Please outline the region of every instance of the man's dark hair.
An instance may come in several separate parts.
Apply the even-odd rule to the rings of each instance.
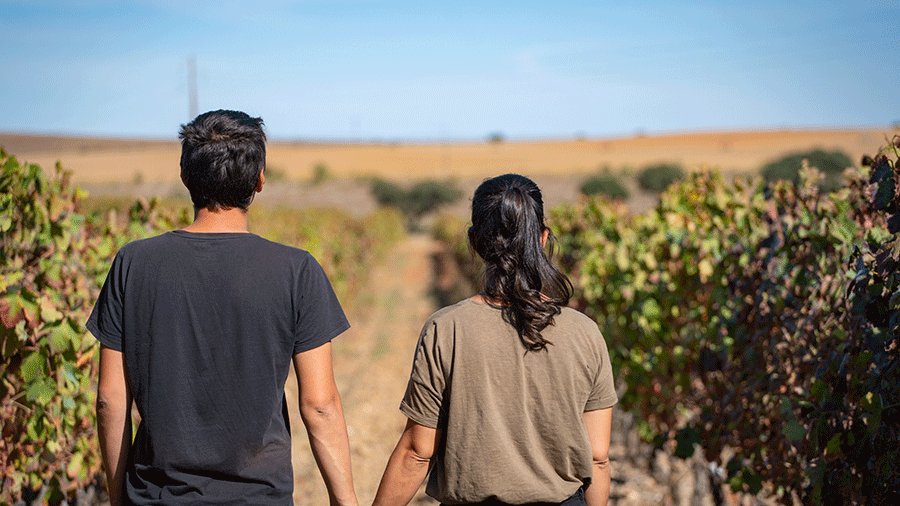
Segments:
[[[251,202],[258,184],[259,176],[265,165],[265,136],[262,119],[252,117],[242,111],[218,110],[201,114],[188,124],[180,126],[179,138],[182,142],[181,177],[190,194],[195,209],[207,209],[211,211],[235,208],[247,209]]]

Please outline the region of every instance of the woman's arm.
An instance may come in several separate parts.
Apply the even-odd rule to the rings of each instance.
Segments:
[[[348,435],[339,393],[334,380],[331,350],[331,342],[310,350],[294,355],[293,362],[298,381],[300,414],[308,433],[312,452],[322,475],[329,495],[331,505],[354,506],[358,504],[353,486]]]
[[[124,483],[125,469],[132,440],[132,429],[130,413],[132,397],[126,374],[123,354],[101,344],[98,388],[96,404],[96,412],[101,454],[106,473],[108,490],[111,506],[118,506],[122,504],[122,494]]]
[[[430,462],[435,450],[440,433],[437,429],[426,427],[408,419],[406,427],[398,443],[389,460],[372,506],[403,506],[409,503],[428,473]]]
[[[592,482],[585,492],[585,498],[588,506],[605,506],[608,502],[610,487],[610,469],[609,452],[611,429],[612,407],[603,409],[584,412],[583,418],[588,434],[591,446],[593,475]]]

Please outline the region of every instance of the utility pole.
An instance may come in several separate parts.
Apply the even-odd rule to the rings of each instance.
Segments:
[[[198,114],[198,104],[197,81],[196,57],[188,57],[187,65],[188,63],[188,77],[189,99],[189,116],[188,121],[193,120]]]

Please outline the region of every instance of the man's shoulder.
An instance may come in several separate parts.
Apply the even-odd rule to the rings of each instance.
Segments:
[[[120,256],[139,255],[144,253],[162,248],[167,248],[171,240],[170,232],[165,232],[155,236],[139,239],[132,241],[124,245],[120,248],[118,253]]]
[[[275,258],[279,258],[293,262],[298,262],[302,265],[306,263],[313,262],[317,263],[317,261],[309,251],[295,246],[269,240],[260,236],[253,234],[249,234],[252,236],[251,243],[251,247],[258,249],[260,253],[270,260],[274,260]]]

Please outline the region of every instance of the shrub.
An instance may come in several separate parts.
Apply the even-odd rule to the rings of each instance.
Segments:
[[[684,178],[684,172],[680,165],[676,164],[664,164],[650,165],[639,172],[638,177],[638,182],[640,187],[644,190],[652,192],[660,192],[668,188],[671,184]]]
[[[849,157],[841,151],[833,151],[829,152],[819,149],[808,151],[788,154],[763,166],[760,171],[766,181],[782,180],[799,182],[799,172],[805,159],[810,167],[815,167],[826,175],[824,183],[830,189],[836,189],[840,184],[840,175],[846,168],[854,166]]]
[[[406,196],[406,192],[397,184],[380,178],[376,178],[372,180],[371,189],[372,195],[380,206],[400,208]]]
[[[483,260],[470,248],[467,235],[468,227],[468,221],[455,216],[445,215],[438,216],[431,228],[431,234],[434,239],[443,246],[432,255],[435,268],[435,280],[432,292],[439,306],[450,305],[483,289]]]
[[[287,174],[285,170],[280,167],[269,165],[267,165],[264,172],[266,180],[270,182],[283,181],[287,180]]]
[[[409,191],[408,195],[409,205],[409,212],[415,217],[419,217],[435,210],[439,207],[457,201],[462,195],[462,191],[452,182],[442,182],[431,180],[427,180],[415,184]]]
[[[379,205],[394,207],[400,210],[407,219],[407,224],[410,229],[416,228],[419,219],[424,215],[434,211],[444,205],[455,202],[462,196],[462,192],[452,180],[443,182],[432,180],[420,181],[407,190],[392,182],[377,178],[372,181],[371,191]]]
[[[848,174],[848,185],[831,195],[824,195],[813,185],[822,173],[807,167],[800,171],[800,182],[725,181],[720,174],[697,174],[665,191],[653,212],[629,216],[599,199],[560,209],[552,216],[564,267],[578,288],[574,304],[596,318],[607,339],[617,378],[625,387],[619,401],[641,421],[642,435],[686,458],[699,450],[722,471],[710,477],[737,492],[770,495],[781,504],[871,504],[896,504],[900,497],[900,433],[896,429],[900,413],[900,207],[899,139],[872,162],[867,174]]]
[[[501,132],[497,131],[492,133],[487,136],[487,142],[491,144],[502,144],[505,140],[505,135]]]
[[[334,175],[326,164],[320,162],[315,165],[313,169],[312,182],[313,185],[318,185],[331,180],[334,179]]]
[[[612,200],[626,200],[629,196],[629,191],[620,183],[618,178],[607,172],[601,174],[592,176],[585,180],[580,187],[580,192],[585,195],[589,196],[600,195]]]

